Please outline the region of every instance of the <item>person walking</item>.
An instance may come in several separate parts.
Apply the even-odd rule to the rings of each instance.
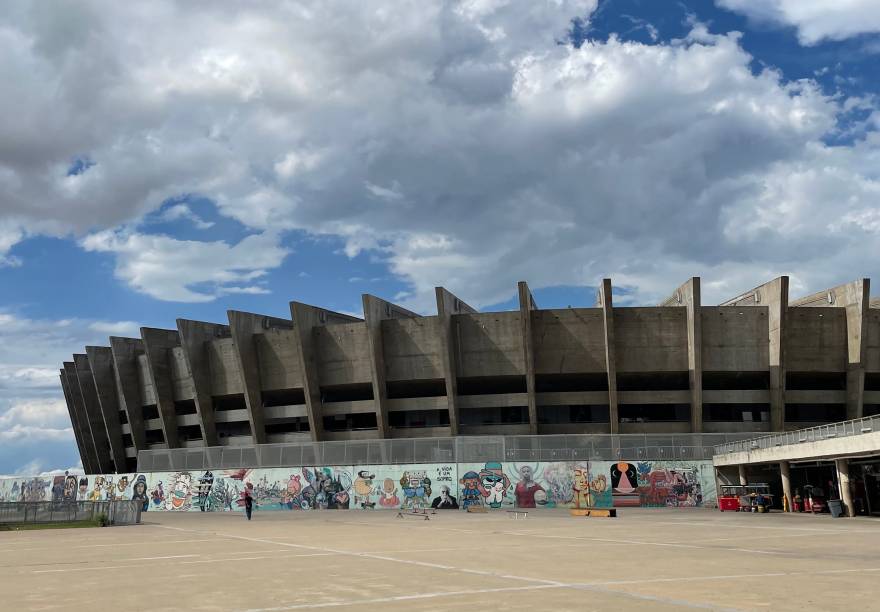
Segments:
[[[246,487],[244,493],[245,511],[247,520],[251,520],[254,502],[253,497],[251,493],[250,487]]]

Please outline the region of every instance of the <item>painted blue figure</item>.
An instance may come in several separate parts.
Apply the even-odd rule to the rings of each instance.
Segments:
[[[461,502],[460,506],[463,510],[467,510],[471,506],[483,506],[483,491],[479,474],[473,471],[469,471],[462,476],[459,482],[461,486],[460,491],[460,498]]]

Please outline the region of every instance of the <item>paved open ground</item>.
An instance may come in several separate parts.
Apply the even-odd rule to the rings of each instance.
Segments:
[[[534,512],[525,520],[514,520],[505,514],[477,515],[454,512],[439,513],[428,520],[397,518],[394,512],[363,512],[259,513],[250,524],[240,514],[148,513],[142,526],[0,533],[0,588],[3,610],[286,610],[324,608],[401,610],[549,609],[566,610],[677,610],[689,608],[739,610],[880,609],[880,520],[783,515],[751,515],[702,510],[623,510],[618,519],[574,518],[561,511]]]

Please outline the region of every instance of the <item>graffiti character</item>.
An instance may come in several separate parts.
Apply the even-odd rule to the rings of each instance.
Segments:
[[[442,484],[439,496],[434,498],[431,505],[432,509],[458,509],[459,506],[455,497],[451,495],[449,487]]]
[[[393,480],[387,477],[383,482],[382,488],[379,492],[379,505],[386,508],[395,508],[400,505],[400,501],[396,494],[397,493],[397,489]]]
[[[610,471],[612,487],[615,492],[625,494],[630,494],[634,492],[638,483],[637,469],[630,463],[624,462],[620,462],[612,466]]]
[[[483,494],[488,504],[492,508],[500,508],[510,485],[510,480],[503,472],[502,464],[495,462],[487,462],[479,474],[484,491]]]
[[[86,477],[82,477],[79,479],[78,490],[78,499],[82,500],[86,500],[88,495],[89,479]]]
[[[461,508],[466,510],[471,506],[481,506],[485,491],[479,474],[473,471],[468,471],[462,477],[459,482],[461,486],[460,490]]]
[[[536,508],[536,503],[535,495],[539,492],[544,492],[544,488],[534,481],[534,473],[535,469],[529,465],[523,465],[517,469],[520,479],[514,490],[515,503],[518,508]]]
[[[51,492],[52,490],[52,502],[60,502],[63,496],[64,484],[66,473],[63,475],[54,477]]]
[[[404,472],[401,477],[400,482],[404,496],[402,508],[408,508],[414,510],[418,507],[426,506],[431,492],[431,481],[428,477],[426,471],[416,471],[410,470]]]
[[[156,486],[151,493],[152,501],[154,506],[160,507],[164,504],[165,500],[164,490],[162,481],[159,481]]]
[[[125,492],[129,485],[129,478],[126,474],[122,476],[120,476],[116,484],[116,488],[118,491],[118,495],[116,495],[115,499],[125,499]]]
[[[572,489],[574,493],[574,498],[575,508],[589,508],[593,506],[593,501],[590,486],[590,477],[588,467],[580,465],[576,465],[573,470],[573,478]]]
[[[300,506],[296,502],[302,488],[300,476],[298,475],[291,474],[281,497],[281,505],[291,509]]]
[[[214,481],[214,476],[212,472],[208,470],[199,478],[197,491],[198,495],[198,501],[199,507],[202,512],[206,511],[209,497]]]
[[[71,502],[76,500],[77,492],[77,480],[76,476],[68,474],[65,478],[62,496],[62,500],[65,502]]]
[[[138,475],[132,488],[132,495],[131,499],[134,501],[138,501],[142,502],[142,511],[147,511],[149,507],[149,503],[147,491],[147,483],[145,475]]]
[[[165,506],[166,510],[181,511],[188,510],[191,504],[192,490],[192,475],[188,472],[178,472],[175,476],[169,492],[169,496],[165,501]]]
[[[104,500],[111,501],[115,499],[114,488],[114,482],[112,476],[105,476],[104,489]]]
[[[355,506],[359,505],[363,508],[375,508],[375,503],[370,501],[370,497],[373,493],[373,483],[374,475],[365,470],[360,470],[353,484],[354,492],[354,500]]]
[[[99,475],[95,477],[94,485],[92,490],[88,497],[88,501],[101,501],[103,496],[103,492],[105,483],[105,478]]]

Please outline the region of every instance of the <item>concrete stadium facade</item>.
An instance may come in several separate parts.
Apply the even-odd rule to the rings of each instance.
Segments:
[[[611,280],[604,279],[593,308],[539,309],[526,283],[518,283],[519,310],[480,313],[443,288],[436,288],[437,315],[424,317],[372,295],[364,295],[362,319],[291,301],[289,320],[230,310],[225,325],[180,319],[174,330],[142,328],[140,338],[110,337],[109,346],[89,346],[61,368],[61,380],[83,466],[87,473],[134,472],[138,451],[273,443],[471,435],[681,433],[739,433],[781,431],[880,413],[880,301],[870,299],[869,279],[863,279],[790,301],[788,277],[780,277],[715,306],[701,304],[700,279],[695,276],[655,307],[613,307]]]

